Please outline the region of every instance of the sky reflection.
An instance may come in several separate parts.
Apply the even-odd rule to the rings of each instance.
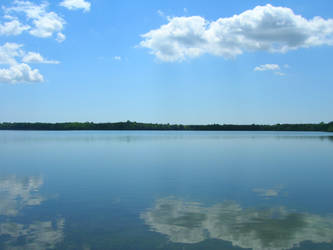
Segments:
[[[255,188],[251,190],[256,193],[257,193],[257,195],[266,199],[268,199],[276,197],[280,195],[282,190],[283,190],[283,185],[281,185],[271,188]]]
[[[40,205],[44,198],[38,193],[39,189],[43,184],[43,178],[34,176],[20,179],[15,176],[10,176],[5,178],[0,178],[0,215],[11,216],[16,216],[20,210],[26,206],[36,206]]]
[[[188,202],[172,198],[164,198],[156,201],[154,206],[141,214],[141,217],[150,228],[153,231],[167,235],[172,242],[177,243],[197,243],[207,239],[219,239],[232,242],[233,246],[245,248],[251,248],[256,250],[269,249],[277,250],[282,249],[289,249],[298,245],[304,241],[311,241],[315,243],[329,243],[333,241],[333,217],[325,217],[313,214],[291,211],[283,207],[279,207],[267,209],[246,209],[234,202],[226,202],[215,205],[211,207],[204,207],[200,203]]]
[[[41,250],[44,249],[51,249],[55,248],[56,244],[62,242],[64,235],[63,231],[65,222],[64,218],[60,218],[54,221],[38,221],[31,224],[23,224],[12,222],[6,222],[0,224],[0,236],[6,237],[7,239],[4,243],[6,249],[20,250],[27,249]]]
[[[0,248],[3,249],[37,249],[35,250],[53,248],[64,239],[64,235],[63,231],[65,222],[64,218],[59,218],[41,221],[33,221],[22,223],[20,216],[22,211],[28,206],[33,207],[39,206],[46,199],[40,195],[39,191],[44,182],[42,177],[36,176],[21,178],[14,176],[0,177],[0,236],[2,239],[0,243]]]

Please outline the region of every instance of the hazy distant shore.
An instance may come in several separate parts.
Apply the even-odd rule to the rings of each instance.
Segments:
[[[300,124],[286,124],[264,125],[255,124],[245,125],[223,124],[195,125],[169,124],[165,124],[143,123],[127,121],[128,122],[104,123],[82,122],[47,123],[26,123],[16,122],[12,123],[6,122],[0,123],[0,130],[168,130],[199,131],[312,131],[333,132],[333,122],[326,123]]]

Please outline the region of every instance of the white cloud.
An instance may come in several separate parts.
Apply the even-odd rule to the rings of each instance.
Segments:
[[[275,72],[275,74],[281,76],[285,76],[286,74],[282,72]]]
[[[58,64],[58,61],[50,60],[46,60],[43,56],[38,53],[34,52],[29,52],[27,53],[22,49],[23,45],[15,43],[6,43],[0,47],[0,64],[9,66],[6,68],[0,68],[0,83],[24,83],[44,82],[44,77],[40,73],[38,69],[33,69],[27,64],[32,63],[39,63]]]
[[[256,66],[254,69],[254,71],[274,71],[275,76],[276,75],[283,76],[287,75],[285,73],[280,71],[281,69],[281,67],[277,64],[262,64],[264,65]],[[285,64],[284,66],[283,64],[283,68],[289,68],[289,65]]]
[[[62,6],[70,10],[84,9],[82,10],[85,12],[86,12],[90,11],[91,3],[87,1],[83,0],[64,0],[59,4]]]
[[[0,64],[11,65],[13,65],[17,63],[16,58],[19,57],[23,56],[24,52],[21,48],[23,45],[15,43],[5,43],[4,45],[0,46]]]
[[[53,35],[62,31],[66,22],[64,19],[54,12],[49,12],[46,10],[49,5],[45,2],[40,4],[40,5],[32,3],[33,2],[27,1],[15,0],[13,7],[4,7],[5,12],[8,14],[15,13],[24,13],[28,19],[32,21],[32,26],[29,32],[32,35],[38,37],[45,38],[53,36]]]
[[[66,38],[66,37],[63,33],[59,32],[58,34],[57,32],[57,36],[56,39],[59,43],[63,42]]]
[[[54,12],[50,12],[34,20],[33,21],[33,22],[35,26],[30,32],[31,35],[43,38],[51,37],[53,34],[62,30],[65,23],[65,21],[55,13]]]
[[[159,29],[151,31],[142,36],[146,39],[139,44],[143,47],[150,48],[152,53],[158,58],[164,61],[179,61],[183,60],[187,57],[193,57],[198,56],[203,53],[203,49],[202,45],[206,42],[203,39],[206,29],[206,22],[203,18],[196,16],[191,17],[181,17],[169,18],[169,23],[166,25],[164,25]]]
[[[0,69],[0,83],[13,83],[11,84],[20,83],[26,83],[43,82],[44,80],[43,76],[40,74],[38,69],[31,69],[30,66],[24,63],[19,64],[13,65],[8,68]]]
[[[19,21],[15,19],[14,20],[0,24],[0,35],[4,35],[8,36],[13,35],[20,35],[22,32],[30,29],[30,26],[28,25],[24,25]]]
[[[142,36],[144,40],[140,44],[141,47],[150,48],[152,54],[162,61],[180,61],[199,56],[203,54],[210,54],[227,58],[234,57],[248,51],[265,51],[279,53],[284,53],[288,51],[297,49],[323,45],[333,45],[333,19],[324,19],[320,17],[315,17],[312,19],[306,19],[300,15],[296,15],[290,8],[282,7],[276,7],[269,4],[263,6],[259,6],[228,18],[221,18],[211,22],[199,16],[168,18],[168,23],[155,30],[152,30]]]
[[[26,52],[22,49],[23,45],[22,44],[12,43],[5,43],[4,45],[0,46],[0,64],[9,65],[14,65],[19,64],[20,61],[26,63],[37,63],[54,64],[58,64],[61,62],[54,60],[46,60],[43,56],[38,53],[34,52]]]
[[[2,17],[5,19],[11,20],[15,20],[18,18],[7,14]],[[3,6],[3,8],[4,8],[4,7]]]
[[[268,71],[268,70],[272,71],[276,70],[280,70],[280,66],[276,64],[262,64],[264,65],[256,66],[254,69],[254,71]]]
[[[52,64],[57,64],[61,63],[59,61],[51,60],[47,60],[40,55],[39,53],[33,52],[28,52],[22,59],[23,62],[26,63],[35,63]]]
[[[157,14],[162,17],[165,17],[165,15],[163,11],[159,10],[157,10]]]
[[[113,59],[116,60],[120,60],[123,59],[119,56],[114,56]]]

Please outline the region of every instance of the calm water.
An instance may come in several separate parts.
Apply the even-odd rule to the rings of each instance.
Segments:
[[[92,132],[46,132],[0,131],[0,249],[213,249],[299,249],[333,249],[333,134],[317,133],[283,132],[135,132],[128,131]]]

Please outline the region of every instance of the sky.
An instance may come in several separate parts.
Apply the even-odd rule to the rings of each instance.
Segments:
[[[140,1],[86,0],[50,0],[46,1],[32,0],[0,0],[0,122],[62,122],[71,121],[114,122],[130,120],[140,122],[198,124],[224,123],[243,124],[258,124],[328,122],[333,120],[333,83],[332,76],[333,40],[333,0],[306,1],[302,0],[279,0],[274,1],[248,0],[227,1],[215,0]]]

